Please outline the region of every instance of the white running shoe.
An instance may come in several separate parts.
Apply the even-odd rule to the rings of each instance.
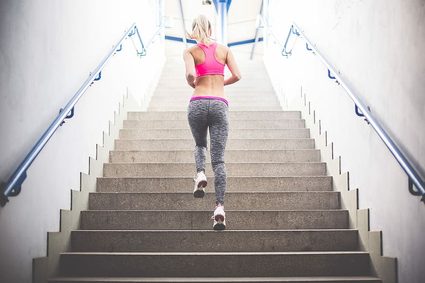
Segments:
[[[205,188],[207,185],[207,180],[204,172],[202,171],[200,172],[198,172],[196,177],[194,180],[195,183],[194,188],[193,194],[195,198],[203,198],[205,194]]]
[[[213,228],[215,230],[224,230],[226,226],[225,220],[225,216],[224,207],[220,205],[221,206],[216,206],[214,213],[214,214],[212,217],[213,221],[214,219]]]

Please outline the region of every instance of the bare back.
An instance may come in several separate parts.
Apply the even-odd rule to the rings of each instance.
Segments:
[[[209,96],[213,96],[224,97],[224,77],[221,75],[205,75],[207,76],[198,77],[195,86],[194,95],[199,96],[204,95]],[[205,54],[201,48],[196,45],[189,49],[194,59],[195,65],[203,63],[205,59]],[[228,48],[218,44],[215,53],[215,57],[217,61],[223,64],[226,64],[226,60]]]
[[[192,87],[194,87],[194,96],[211,96],[224,97],[224,86],[235,82],[240,79],[240,74],[232,53],[229,48],[218,43],[214,54],[216,59],[219,63],[226,64],[233,75],[230,79],[225,80],[223,75],[208,75],[197,77]],[[205,58],[205,52],[197,45],[185,50],[184,57],[186,65],[186,73],[193,73],[195,66],[204,62]]]

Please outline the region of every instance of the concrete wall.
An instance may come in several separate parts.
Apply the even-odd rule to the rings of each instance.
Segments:
[[[5,181],[64,106],[133,22],[137,23],[143,39],[147,42],[157,28],[158,16],[157,1],[126,0],[122,1],[84,0],[0,0],[0,7],[0,148],[0,180]],[[19,196],[10,200],[6,207],[0,209],[0,282],[30,282],[32,258],[46,256],[47,231],[59,231],[59,209],[70,209],[70,189],[78,190],[80,186],[80,172],[88,172],[88,156],[94,156],[97,144],[102,144],[102,132],[108,130],[108,121],[112,120],[122,98],[127,92],[140,102],[157,68],[162,66],[156,62],[163,57],[163,40],[156,41],[148,51],[148,56],[141,58],[137,56],[131,38],[124,42],[123,50],[114,56],[102,73],[102,79],[89,88],[75,108],[75,116],[60,127],[33,164]]]
[[[372,128],[354,114],[354,105],[342,88],[327,78],[327,71],[317,57],[306,51],[303,39],[291,41],[288,46],[294,46],[293,54],[288,60],[280,55],[281,48],[275,44],[283,44],[292,21],[296,22],[319,50],[338,71],[352,89],[371,109],[374,114],[425,176],[425,133],[423,124],[425,120],[425,55],[425,2],[421,0],[409,1],[395,0],[383,1],[340,0],[318,1],[311,0],[291,1],[270,1],[269,16],[275,38],[270,36],[265,49],[265,58],[283,106],[290,110],[300,98],[302,88],[321,122],[323,130],[328,130],[328,140],[334,142],[335,156],[342,156],[342,170],[350,172],[350,185],[352,189],[359,188],[360,208],[371,208],[371,230],[383,230],[383,255],[398,258],[399,283],[423,283],[423,267],[425,263],[425,205],[408,193],[408,181],[406,175]]]

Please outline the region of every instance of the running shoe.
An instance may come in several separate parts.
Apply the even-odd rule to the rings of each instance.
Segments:
[[[220,205],[221,206],[216,206],[214,213],[214,214],[212,217],[213,221],[214,219],[213,228],[215,230],[224,230],[226,226],[225,220],[225,216],[224,207]]]
[[[193,194],[195,198],[203,198],[205,194],[205,188],[207,185],[207,180],[204,172],[202,171],[200,172],[198,172],[196,177],[194,180],[195,183],[194,188]]]

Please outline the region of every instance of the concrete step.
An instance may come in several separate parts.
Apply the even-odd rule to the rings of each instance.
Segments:
[[[310,138],[310,130],[305,128],[293,129],[234,129],[232,124],[229,133],[229,139],[274,139],[297,138]],[[122,139],[143,139],[162,138],[189,139],[193,137],[188,125],[183,129],[175,129],[177,128],[169,129],[121,129],[118,136]]]
[[[253,107],[259,107],[263,108],[265,107],[272,108],[276,106],[279,106],[279,103],[275,102],[271,102],[263,101],[252,100],[244,102],[236,102],[228,100],[229,110],[231,111],[237,107],[237,108],[242,107],[250,107],[253,109],[257,109]],[[178,102],[170,100],[169,101],[155,102],[150,101],[149,106],[150,109],[157,108],[162,108],[179,107],[179,108],[183,107],[186,111],[190,101]]]
[[[275,191],[332,191],[332,176],[312,176],[304,177],[227,177],[227,192],[252,191],[266,191],[270,192]],[[193,182],[192,178],[184,177],[155,177],[151,178],[147,177],[135,178],[103,178],[97,178],[97,191],[100,192],[192,192],[193,188]],[[214,184],[214,178],[212,177],[207,179],[210,184]]]
[[[173,229],[196,230],[212,229],[213,223],[211,219],[213,212],[213,204],[211,210],[205,211],[177,210],[173,211],[169,210],[126,210],[82,211],[80,224],[82,230],[154,230]],[[344,229],[348,228],[348,211],[344,210],[318,210],[314,211],[308,210],[303,211],[287,210],[264,211],[254,210],[239,211],[226,209],[226,230],[250,230],[293,229]]]
[[[273,100],[277,99],[276,93],[272,90],[256,89],[247,88],[243,89],[225,90],[224,94],[224,98],[228,99],[229,101],[233,101],[233,99],[251,99],[258,100],[261,98]],[[180,99],[188,101],[193,95],[195,95],[192,89],[188,89],[184,86],[178,85],[173,85],[166,89],[157,89],[151,98],[153,98],[164,101],[176,99]]]
[[[256,150],[282,150],[293,149],[291,150],[300,149],[315,149],[315,144],[314,139],[298,139],[228,139],[226,146],[226,150],[239,150],[243,149]],[[115,150],[125,151],[157,150],[194,150],[195,146],[195,143],[193,139],[146,139],[124,140],[115,140]]]
[[[232,97],[227,96],[225,97],[229,104],[235,105],[255,103],[259,105],[271,105],[279,103],[277,97],[269,96],[264,97],[260,96],[244,96],[241,95],[237,96],[230,96]],[[184,104],[188,105],[192,96],[184,95],[186,96],[175,96],[171,97],[159,96],[153,96],[151,100],[151,105],[165,105],[173,103],[180,104]]]
[[[286,119],[288,120],[270,121],[255,120],[247,121],[229,121],[230,130],[237,129],[294,129],[305,128],[305,120],[297,119]],[[123,128],[126,129],[130,128],[149,129],[185,129],[185,128],[189,129],[189,124],[187,120],[156,120],[151,121],[135,120],[123,120]]]
[[[221,234],[211,230],[164,230],[130,231],[116,230],[112,231],[94,230],[84,230],[72,231],[71,236],[72,251],[77,252],[197,252],[277,252],[304,251],[353,251],[358,249],[358,230],[341,229],[334,230],[257,230],[259,231],[241,230],[225,231]]]
[[[247,95],[238,95],[236,96],[228,96],[224,97],[230,102],[235,103],[242,103],[256,101],[254,102],[259,102],[278,103],[279,101],[277,97],[278,96],[269,96],[263,97],[265,96]],[[162,95],[156,94],[152,97],[151,102],[152,103],[163,103],[165,102],[188,103],[191,97],[191,95],[187,96],[187,91],[184,96],[178,96],[167,94]]]
[[[233,121],[240,120],[244,121],[253,120],[272,120],[270,121],[285,119],[301,119],[301,111],[234,111],[229,113],[229,120]],[[153,111],[145,112],[128,112],[127,117],[130,120],[183,120],[187,121],[187,109],[184,111],[163,111],[157,112]]]
[[[218,282],[221,283],[248,282],[263,283],[272,282],[279,283],[357,283],[381,283],[382,281],[378,278],[371,276],[337,276],[327,277],[322,276],[318,277],[226,277],[228,278],[220,277],[150,277],[146,278],[140,277],[112,277],[107,278],[103,277],[57,277],[49,280],[49,282],[54,283],[76,282],[81,283],[130,283],[156,282],[169,283],[183,282],[198,283]]]
[[[60,271],[62,275],[83,276],[154,276],[177,277],[181,276],[192,277],[198,276],[211,277],[216,276],[218,269],[222,277],[247,276],[325,276],[370,275],[370,270],[369,266],[370,262],[368,253],[362,252],[256,252],[234,253],[230,252],[176,253],[167,252],[121,253],[95,253],[70,252],[60,254]]]
[[[277,111],[282,110],[281,106],[277,105],[269,106],[256,106],[255,104],[251,105],[237,106],[239,105],[231,105],[230,103],[229,107],[229,111]],[[176,106],[150,106],[148,107],[148,111],[187,111],[187,106],[189,105],[178,105]]]
[[[180,193],[90,193],[89,200],[89,210],[177,210],[181,209],[185,210],[208,210],[215,201],[215,192],[213,186],[206,188],[206,197],[199,199],[194,199],[192,192]],[[340,208],[339,192],[227,192],[225,197],[226,205],[226,209],[235,210],[278,210],[282,209],[289,210],[327,210]]]
[[[326,175],[326,163],[322,162],[299,162],[295,163],[226,163],[227,176],[267,176],[271,177],[286,176],[322,176]],[[191,177],[195,172],[195,167],[194,163],[106,163],[103,168],[104,177],[153,177],[162,176],[167,177],[186,176]],[[212,168],[206,165],[206,176],[213,176]]]
[[[320,150],[316,150],[311,150],[261,150],[229,150],[225,152],[225,160],[230,163],[237,162],[320,162]],[[185,163],[194,162],[194,154],[193,150],[181,150],[179,151],[110,151],[110,163],[117,163],[148,162],[180,162]],[[210,156],[208,153],[207,158],[207,162],[210,162]]]

